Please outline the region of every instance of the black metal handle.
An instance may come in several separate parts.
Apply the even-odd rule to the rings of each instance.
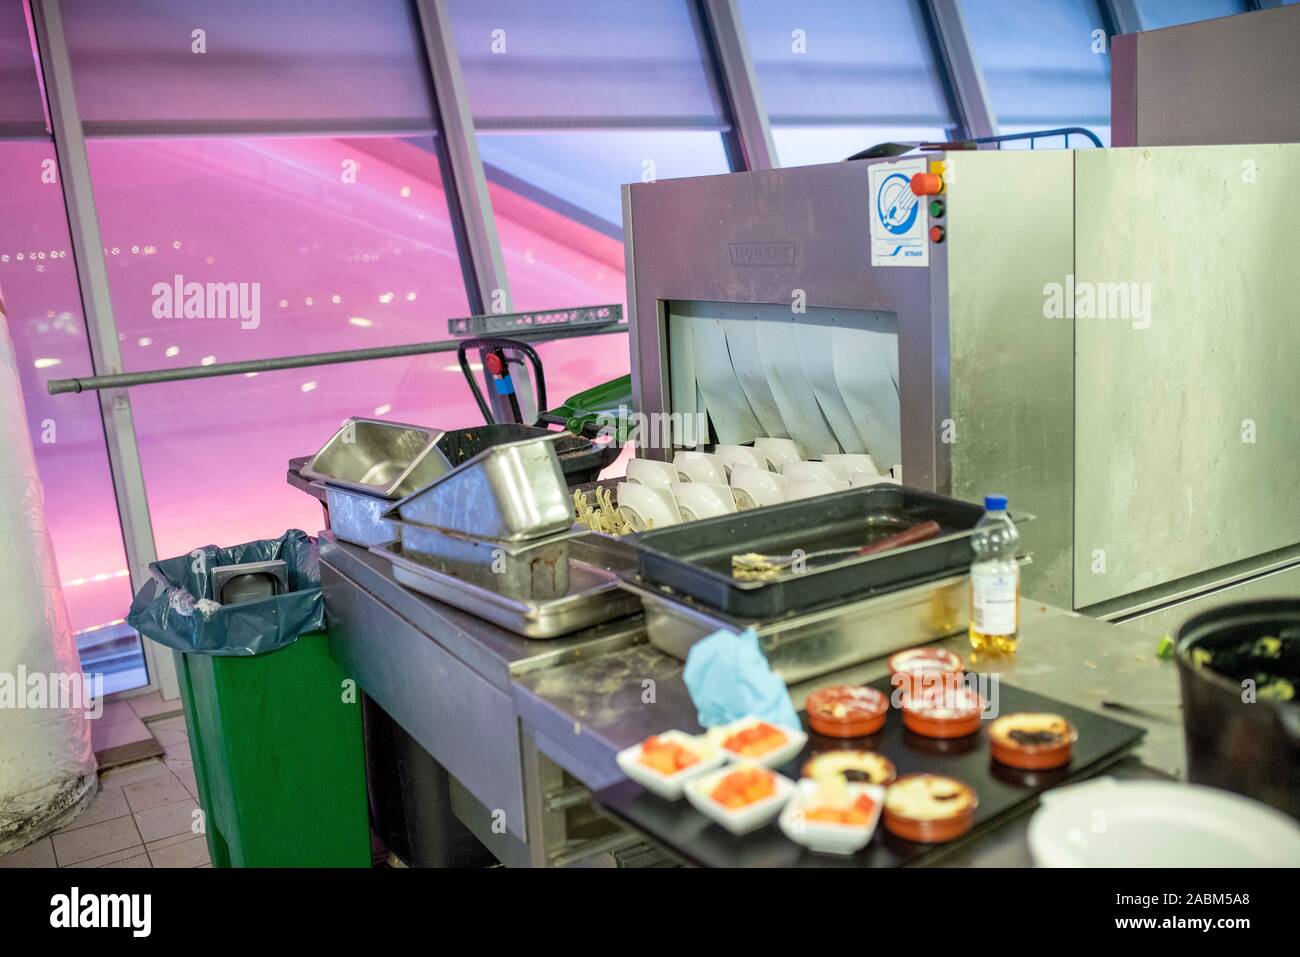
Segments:
[[[497,350],[503,353],[510,351],[523,354],[531,365],[536,389],[538,414],[544,411],[548,405],[543,367],[539,355],[531,345],[521,340],[491,336],[468,338],[460,341],[457,350],[458,363],[469,385],[477,406],[488,424],[494,424],[495,420],[469,365],[467,353],[471,348],[486,351]]]

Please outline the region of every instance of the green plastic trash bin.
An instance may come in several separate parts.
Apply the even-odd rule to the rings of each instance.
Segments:
[[[213,867],[370,867],[371,853],[362,726],[358,691],[345,698],[345,675],[329,654],[326,634],[315,632],[280,650],[251,658],[175,653],[200,803],[206,817],[206,837]]]
[[[315,543],[301,531],[291,530],[279,538],[228,548],[208,546],[181,557],[151,564],[152,578],[135,597],[127,620],[144,635],[173,648],[211,862],[217,867],[370,867],[371,853],[360,692],[329,654]],[[212,571],[222,565],[274,561],[286,562],[287,591],[253,601],[212,606]]]

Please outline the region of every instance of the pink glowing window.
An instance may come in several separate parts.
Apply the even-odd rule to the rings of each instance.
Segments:
[[[87,0],[61,0],[66,36],[74,70],[79,110],[90,135],[137,133],[147,126],[149,133],[193,133],[196,129],[271,133],[361,131],[422,134],[432,131],[432,102],[416,16],[407,0],[277,0],[271,2],[192,0],[139,0],[129,4]]]
[[[43,487],[45,516],[53,540],[65,601],[85,669],[103,675],[105,693],[128,689],[146,682],[138,637],[122,624],[132,595],[96,393],[49,396],[45,383],[52,378],[93,375],[61,187],[49,177],[54,167],[54,148],[49,142],[0,142],[0,256],[0,288],[18,360],[29,430]]]
[[[448,319],[469,312],[437,156],[431,140],[242,137],[183,140],[92,140],[88,149],[124,365],[134,371],[445,339]],[[347,416],[362,415],[453,428],[476,424],[479,418],[453,355],[439,354],[136,387],[131,396],[159,554],[169,557],[210,541],[223,545],[278,535],[288,526],[314,533],[324,524],[317,502],[285,484],[286,461],[318,449]]]

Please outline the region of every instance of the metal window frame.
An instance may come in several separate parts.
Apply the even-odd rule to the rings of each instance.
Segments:
[[[779,162],[770,126],[770,117],[764,106],[753,62],[740,18],[737,0],[699,0],[699,18],[706,31],[712,55],[710,63],[728,115],[739,156],[731,160],[733,170],[764,170],[779,167]]]
[[[921,0],[924,13],[933,29],[938,47],[937,67],[955,98],[956,119],[966,138],[976,139],[998,135],[998,123],[989,98],[984,77],[965,18],[960,0]]]
[[[59,0],[29,0],[30,23],[36,38],[40,70],[63,195],[92,363],[95,375],[117,374],[123,369],[82,125],[77,105]],[[118,516],[133,591],[142,587],[149,578],[148,565],[158,558],[129,395],[121,389],[101,392],[98,398]],[[140,637],[149,684],[120,694],[130,696],[157,689],[169,700],[180,696],[174,660]]]
[[[463,256],[471,313],[513,312],[508,281],[485,174],[476,139],[474,123],[446,0],[414,0],[428,64],[440,135],[445,145],[449,179],[453,189],[448,193],[453,217],[463,231]]]
[[[1137,0],[1098,0],[1104,16],[1112,30],[1112,35],[1135,33],[1143,30],[1142,20]]]

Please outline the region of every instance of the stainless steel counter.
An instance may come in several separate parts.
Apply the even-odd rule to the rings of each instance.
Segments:
[[[1120,703],[1136,710],[1110,710],[1113,716],[1145,728],[1148,733],[1137,753],[1144,762],[1165,773],[1178,775],[1184,759],[1177,679],[1173,663],[1154,658],[1155,640],[1138,632],[1026,600],[1023,607],[1020,649],[1014,657],[979,660],[970,669],[999,675],[1012,684],[1085,708],[1106,712],[1103,702]],[[622,778],[612,755],[650,734],[668,728],[700,730],[682,679],[683,664],[646,645],[638,645],[588,660],[523,676],[515,682],[515,702],[521,718],[533,728],[545,753],[598,789]],[[791,695],[799,709],[811,691],[832,683],[867,683],[888,673],[883,658],[792,686]],[[967,657],[970,651],[964,635],[939,643]]]
[[[589,792],[621,781],[613,755],[649,734],[669,728],[699,729],[682,677],[683,664],[646,644],[640,615],[561,639],[530,641],[407,590],[395,581],[387,564],[364,550],[332,540],[322,535],[322,572],[333,654],[356,678],[363,689],[455,778],[453,805],[458,815],[502,861],[540,865],[575,862],[594,850],[612,850],[635,839],[595,829],[595,837],[576,838],[575,815]],[[1020,650],[1014,658],[977,661],[973,669],[1003,675],[1009,683],[1086,708],[1105,712],[1104,701],[1131,708],[1109,712],[1148,731],[1136,757],[1159,772],[1179,775],[1184,762],[1176,673],[1172,664],[1154,658],[1154,639],[1139,632],[1028,601],[1023,606]],[[1022,828],[1012,823],[961,856],[968,865],[1025,860]],[[792,687],[796,706],[815,688],[830,683],[870,681],[886,673],[882,658]],[[965,637],[960,635],[943,643],[966,655]]]

